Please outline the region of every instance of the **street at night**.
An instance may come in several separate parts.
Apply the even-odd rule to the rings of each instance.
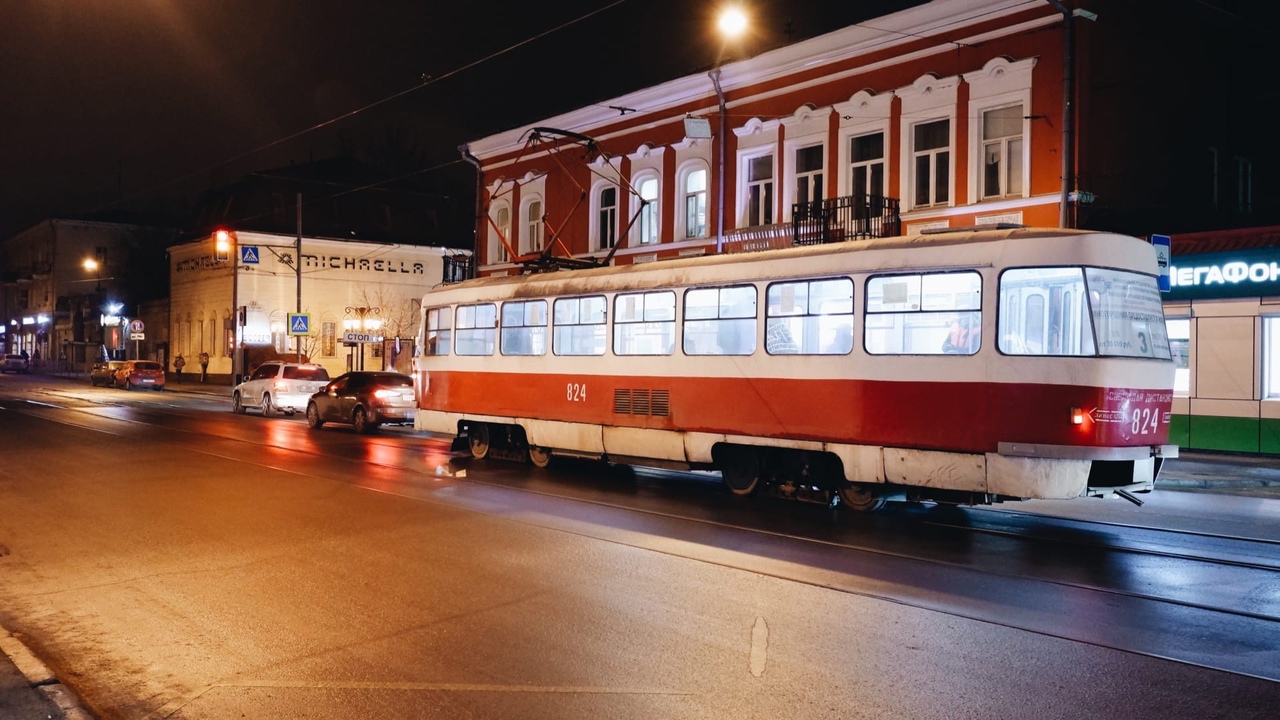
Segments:
[[[448,439],[394,427],[366,437],[339,425],[311,431],[301,419],[233,415],[224,387],[209,394],[92,388],[84,379],[31,375],[0,379],[0,431],[20,461],[0,473],[0,624],[22,640],[98,718],[379,717],[936,717],[1268,717],[1280,692],[1275,634],[1280,607],[1275,591],[1278,501],[1157,489],[1141,508],[1119,501],[1042,502],[952,509],[898,502],[870,517],[781,500],[733,498],[711,477],[565,461],[546,469],[450,454]]]

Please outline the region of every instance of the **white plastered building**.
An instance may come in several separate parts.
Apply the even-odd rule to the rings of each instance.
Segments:
[[[333,377],[351,369],[409,369],[423,293],[458,271],[453,258],[470,254],[466,251],[446,248],[294,236],[244,231],[228,233],[229,247],[220,253],[216,233],[196,241],[170,247],[170,370],[177,355],[185,356],[187,374],[198,374],[200,353],[209,354],[209,376],[234,380],[266,357],[296,358],[300,336],[302,353],[309,361],[323,364]],[[296,317],[299,308],[306,317],[304,335]]]

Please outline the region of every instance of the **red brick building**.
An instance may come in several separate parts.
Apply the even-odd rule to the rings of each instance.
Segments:
[[[630,263],[796,242],[817,242],[991,223],[1098,228],[1140,234],[1256,224],[1262,186],[1252,172],[1264,159],[1247,149],[1252,114],[1169,100],[1179,77],[1212,76],[1210,61],[1230,66],[1230,73],[1194,92],[1220,100],[1223,92],[1250,92],[1249,65],[1236,18],[1193,3],[1136,2],[1098,8],[1106,17],[1058,3],[1011,0],[938,0],[813,38],[476,140],[462,150],[480,169],[482,188],[476,246],[479,274],[518,272],[518,259],[543,253],[591,262]]]

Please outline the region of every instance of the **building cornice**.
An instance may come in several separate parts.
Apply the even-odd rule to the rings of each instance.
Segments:
[[[965,29],[1034,10],[1023,0],[937,0],[929,3],[861,23],[722,66],[720,82],[725,92],[757,86],[818,68],[838,64],[908,44],[962,33]],[[600,136],[598,140],[672,122],[671,111],[678,107],[701,106],[694,114],[714,111],[714,96],[708,76],[698,73],[542,120],[533,124],[592,134],[592,130],[617,126],[618,114],[608,106],[637,108],[625,128]],[[470,153],[483,161],[499,159],[498,165],[509,164],[513,159],[500,159],[507,154],[517,154],[524,147],[530,127],[519,127],[467,143]],[[730,102],[731,107],[782,92],[887,65],[893,65],[954,48],[956,44],[948,40],[940,45],[780,90]],[[967,45],[1062,21],[1061,15],[1045,4],[1045,17],[956,40]]]

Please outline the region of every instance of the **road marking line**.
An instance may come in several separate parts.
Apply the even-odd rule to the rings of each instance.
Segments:
[[[752,676],[759,678],[763,676],[766,666],[769,630],[764,617],[757,617],[752,629],[752,641],[750,657],[750,668]]]

